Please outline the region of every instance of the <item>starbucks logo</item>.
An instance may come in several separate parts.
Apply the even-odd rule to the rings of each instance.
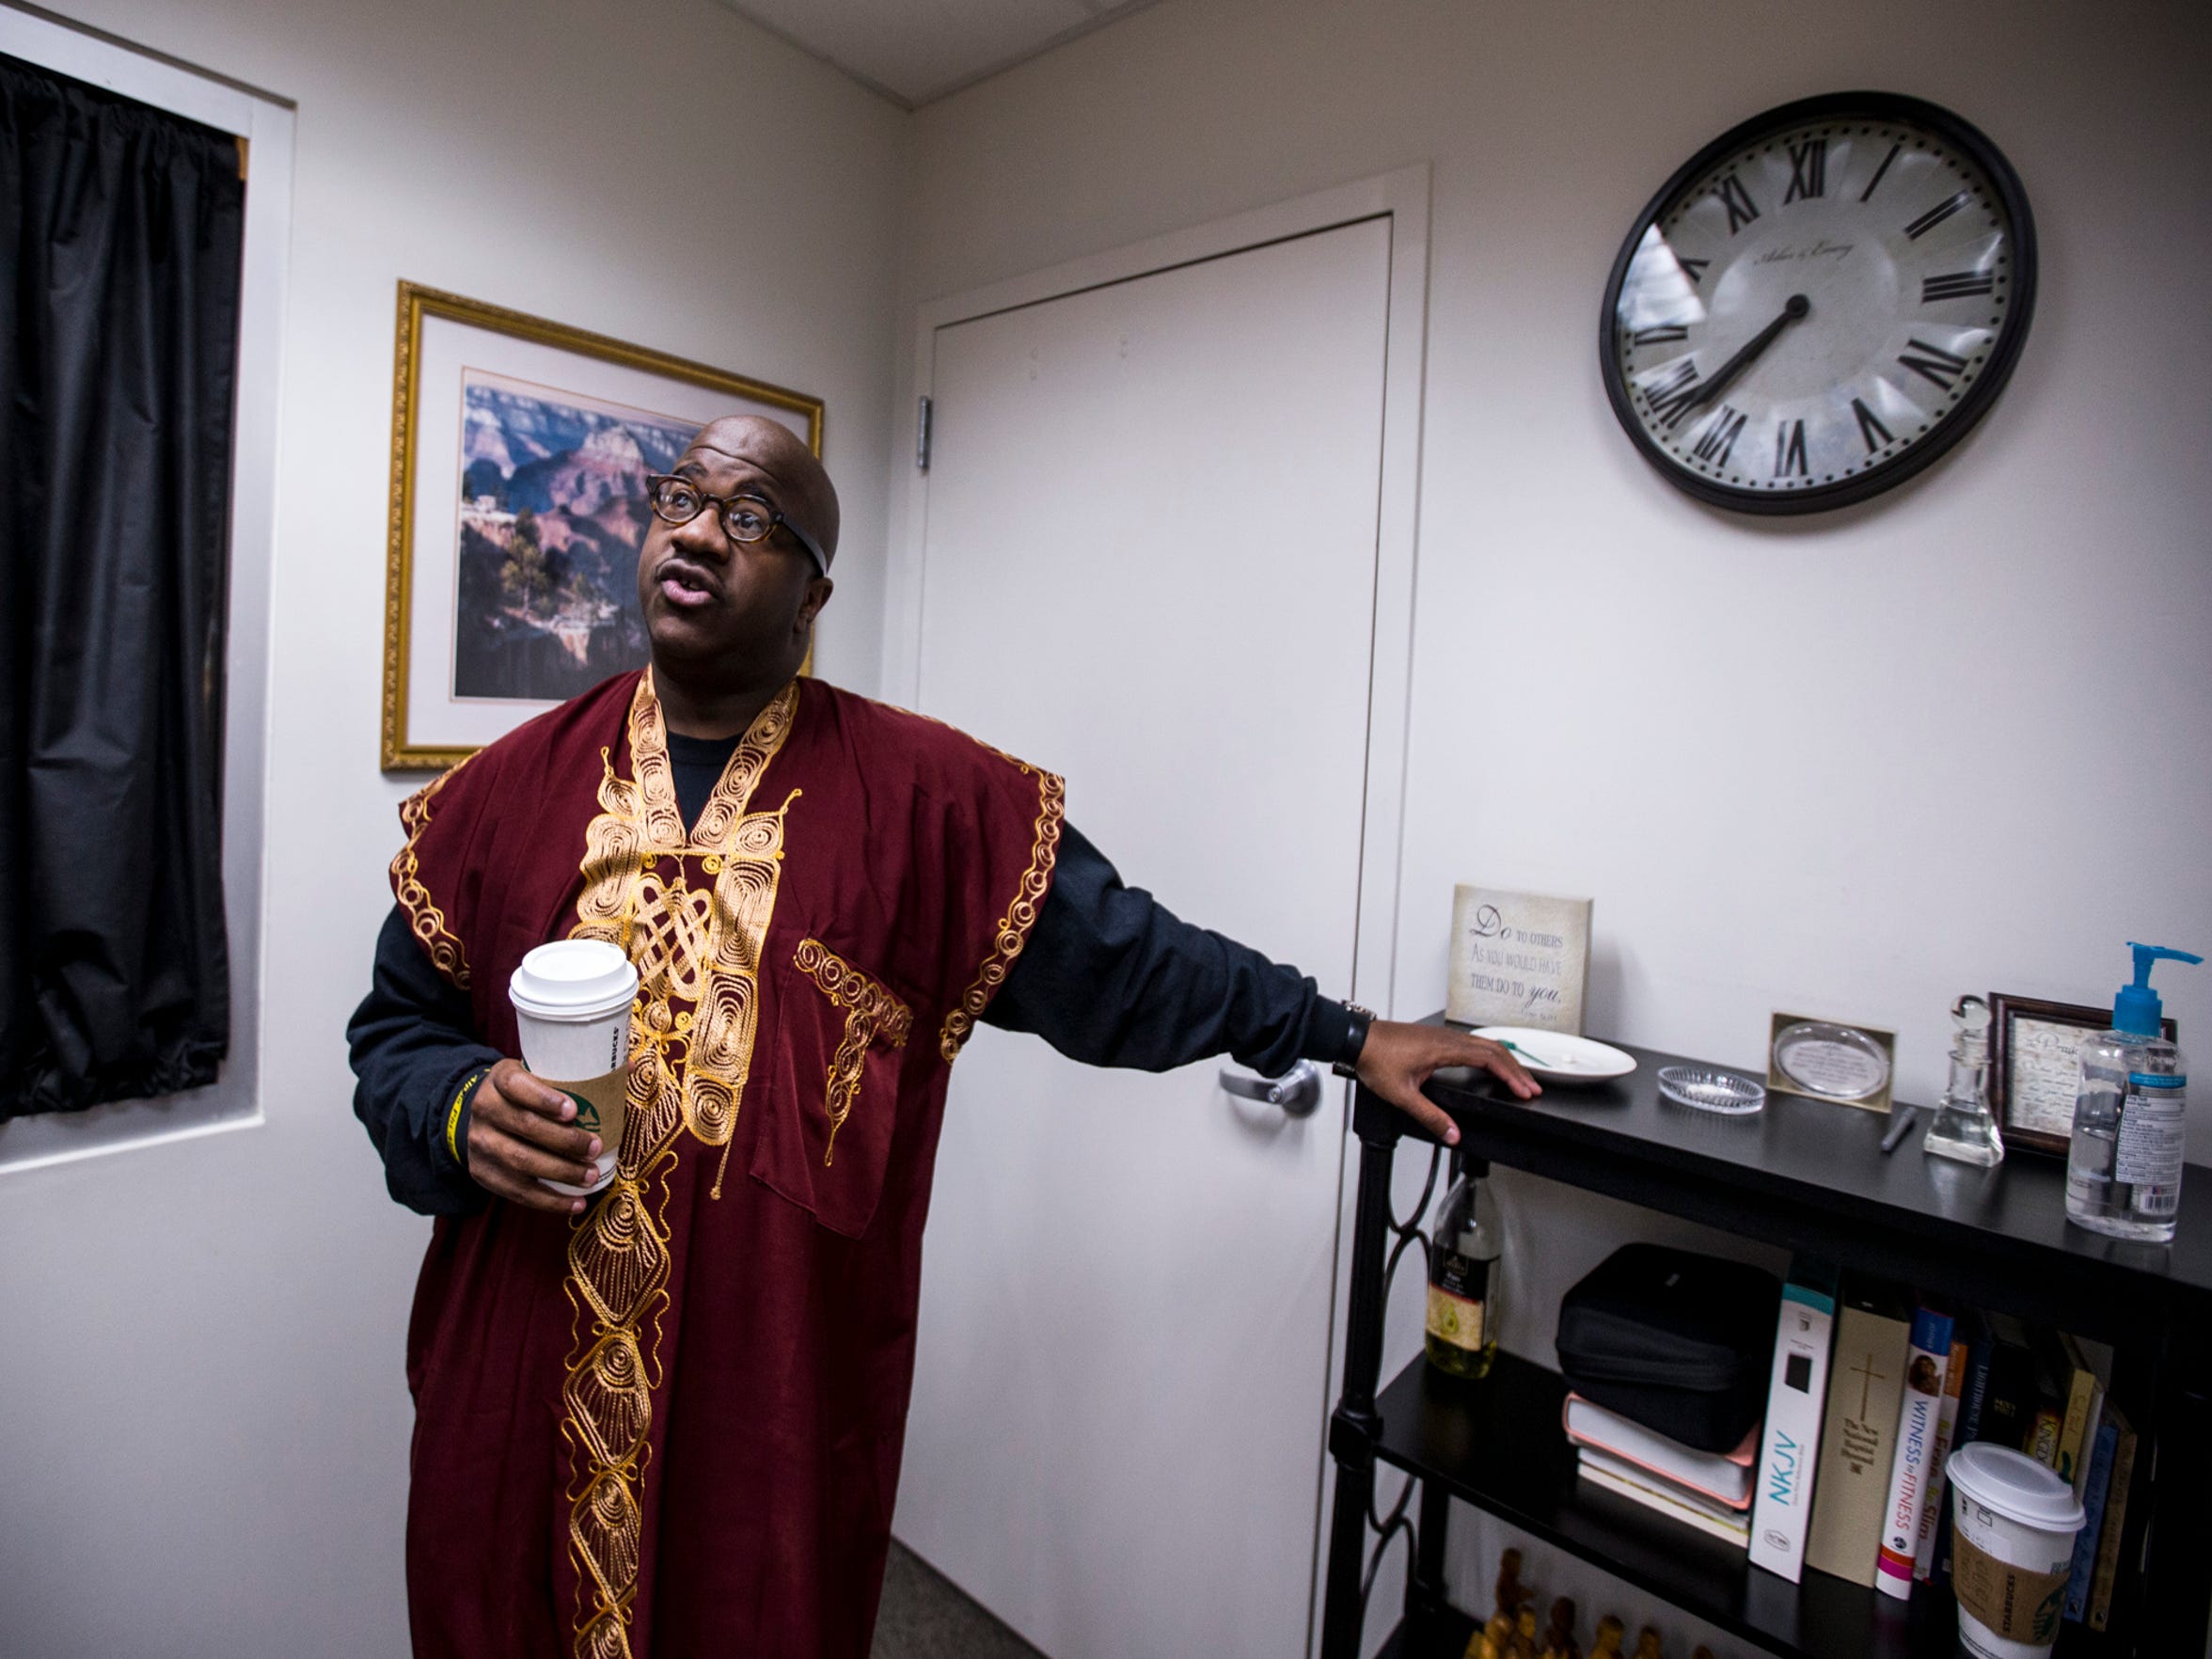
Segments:
[[[577,1109],[575,1124],[578,1127],[590,1130],[597,1130],[602,1126],[597,1107],[588,1098],[573,1091],[564,1091],[570,1099],[575,1102]]]

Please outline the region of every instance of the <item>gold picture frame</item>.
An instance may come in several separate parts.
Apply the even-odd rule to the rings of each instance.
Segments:
[[[463,488],[474,473],[462,461],[471,398],[486,386],[512,399],[564,410],[610,425],[601,410],[637,409],[656,443],[731,410],[766,413],[798,430],[820,457],[825,403],[817,397],[585,330],[403,280],[398,284],[380,763],[385,771],[442,769],[457,764],[510,727],[561,700],[558,695],[465,696],[456,677],[464,524],[471,508]],[[452,442],[434,450],[438,492],[450,488],[452,503],[453,547],[437,546],[438,580],[452,591],[445,618],[448,704],[482,704],[429,732],[415,730],[427,665],[419,662],[432,594],[417,590],[430,549],[418,545],[434,502],[423,488],[424,464],[434,456],[423,427],[430,419],[452,423]],[[434,363],[426,364],[426,329],[433,336]],[[471,356],[497,360],[489,368],[471,365]]]
[[[1892,1111],[1896,1034],[1874,1026],[1776,1010],[1770,1018],[1766,1085],[1770,1095],[1783,1094],[1832,1102],[1884,1114]]]

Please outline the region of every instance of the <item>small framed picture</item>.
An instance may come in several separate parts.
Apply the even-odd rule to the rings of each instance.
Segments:
[[[2111,1026],[2112,1008],[2061,1003],[2002,993],[1990,994],[1993,1031],[1988,1098],[2007,1150],[2024,1149],[2063,1157],[2068,1152],[2078,1078],[2079,1051],[2086,1038]],[[2176,1033],[2173,1019],[2163,1020],[2164,1035],[2171,1040]]]
[[[1841,1103],[1881,1114],[1890,1112],[1895,1046],[1894,1033],[1870,1026],[1855,1025],[1778,1011],[1771,1016],[1767,1086],[1769,1091]]]

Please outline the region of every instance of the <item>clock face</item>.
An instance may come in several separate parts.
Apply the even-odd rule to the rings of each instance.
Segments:
[[[2024,193],[2003,157],[1974,129],[1936,106],[1889,94],[1845,94],[1785,106],[1735,129],[1692,159],[1656,197],[1625,243],[1606,292],[1601,346],[1608,392],[1623,425],[1660,470],[1694,496],[1719,505],[1765,514],[1816,511],[1863,498],[1922,468],[1961,436],[2000,390],[2026,335],[2034,295],[2034,236]]]

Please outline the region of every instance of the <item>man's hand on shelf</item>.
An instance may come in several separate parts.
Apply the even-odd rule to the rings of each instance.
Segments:
[[[1371,1025],[1356,1064],[1359,1082],[1417,1121],[1425,1130],[1448,1145],[1457,1143],[1459,1133],[1448,1114],[1423,1096],[1422,1087],[1433,1072],[1444,1066],[1466,1066],[1490,1071],[1519,1099],[1531,1099],[1541,1093],[1540,1087],[1508,1051],[1496,1043],[1451,1028],[1376,1019]]]

